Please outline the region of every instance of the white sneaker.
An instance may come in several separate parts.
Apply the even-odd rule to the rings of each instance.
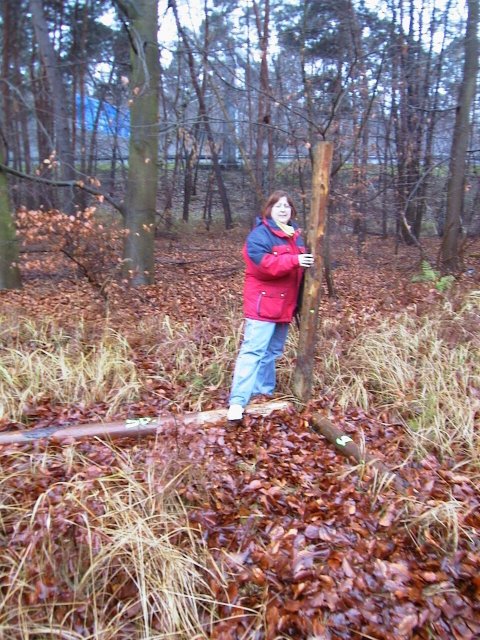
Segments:
[[[242,419],[243,417],[244,408],[241,405],[237,404],[233,404],[229,406],[229,407],[227,415],[227,420],[232,421],[237,421]]]

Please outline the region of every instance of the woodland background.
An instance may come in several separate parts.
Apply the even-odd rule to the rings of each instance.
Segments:
[[[7,0],[1,3],[0,165],[0,432],[162,415],[174,419],[154,437],[54,442],[46,439],[0,447],[0,639],[216,638],[220,639],[479,638],[479,577],[480,253],[478,73],[478,0],[354,2],[349,0],[214,2],[135,0]],[[311,401],[302,405],[290,394],[299,331],[292,325],[285,355],[279,363],[279,394],[292,401],[290,409],[262,418],[247,417],[236,429],[222,421],[196,429],[185,425],[182,414],[226,406],[233,363],[241,336],[242,243],[267,194],[276,188],[288,189],[297,204],[301,226],[308,228],[313,147],[324,139],[334,143],[324,258],[325,276]],[[341,456],[312,427],[312,415],[322,414],[395,473],[399,483],[367,462],[354,465]]]

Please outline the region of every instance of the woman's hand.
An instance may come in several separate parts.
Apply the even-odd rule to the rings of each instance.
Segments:
[[[303,254],[299,254],[298,258],[299,264],[302,267],[307,268],[312,266],[314,262],[314,258],[312,254],[305,253]]]

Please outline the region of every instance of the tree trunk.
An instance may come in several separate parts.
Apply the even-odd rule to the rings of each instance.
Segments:
[[[7,174],[0,169],[0,290],[7,289],[15,289],[21,287],[20,271],[19,272],[18,261],[19,256],[16,236],[11,211],[8,190]],[[0,138],[0,163],[3,163],[4,148],[2,140]]]
[[[108,88],[112,86],[116,68],[115,64],[112,65],[107,83],[101,87],[98,96],[98,105],[96,110],[89,142],[88,147],[88,156],[87,153],[87,143],[85,138],[85,150],[82,155],[85,166],[82,170],[87,176],[93,176],[96,172],[97,143],[98,131],[98,127],[101,115],[104,108],[105,101]],[[118,105],[116,105],[115,112],[115,118],[113,123],[112,157],[113,165],[115,161],[118,133],[118,124],[120,111]],[[113,193],[113,181],[111,181],[109,187],[110,192]],[[85,121],[84,107],[83,106],[82,120]],[[84,104],[84,95],[81,96],[81,104]],[[113,169],[113,178],[115,173]]]
[[[229,146],[232,145],[232,153],[237,149],[243,162],[243,171],[250,180],[256,203],[260,203],[256,206],[259,206],[264,202],[264,196],[261,187],[257,182],[255,172],[251,162],[251,147],[247,147],[246,140],[239,137],[236,132],[235,123],[232,118],[234,109],[233,105],[229,106],[211,76],[209,79],[209,85],[216,97],[225,120],[225,124],[229,127],[230,138]],[[237,160],[235,159],[236,166],[238,166]],[[223,153],[222,155],[222,165],[223,163]],[[251,127],[249,127],[249,132],[251,131]],[[213,65],[211,70],[214,71]]]
[[[224,121],[222,125],[222,133],[223,139],[221,155],[221,164],[227,169],[234,169],[238,168],[238,164],[236,155],[235,132],[235,128],[236,108],[234,102],[234,97],[232,88],[227,85],[224,90],[225,96],[221,106],[225,105],[226,112]]]
[[[6,145],[5,159],[13,167],[20,171],[31,172],[31,159],[29,129],[29,118],[30,102],[19,88],[24,86],[25,74],[25,65],[23,29],[23,14],[24,8],[22,3],[5,2],[0,4],[0,16],[3,21],[2,30],[2,62],[0,76],[1,95],[3,99],[3,121],[5,125],[3,132]],[[20,182],[10,182],[10,196],[14,207],[21,204],[33,209],[37,204],[30,189]]]
[[[46,71],[47,78],[51,94],[54,98],[52,103],[55,131],[55,145],[57,153],[57,157],[60,167],[60,180],[65,181],[73,180],[75,174],[72,142],[70,132],[67,96],[56,54],[52,43],[49,38],[48,27],[44,14],[41,0],[29,0],[29,4],[36,38],[41,59]],[[73,209],[73,201],[72,190],[61,195],[61,207],[63,211],[70,213]]]
[[[352,122],[354,137],[352,159],[352,204],[353,232],[357,237],[357,255],[361,256],[364,246],[367,222],[364,209],[366,197],[366,191],[368,166],[369,129],[362,121],[369,108],[369,89],[365,64],[365,54],[362,43],[361,30],[355,10],[350,1],[348,5],[351,38],[347,42],[350,52],[350,58],[358,62],[352,67],[351,76],[353,80],[351,93],[352,113]]]
[[[464,179],[469,133],[469,118],[471,106],[475,95],[478,66],[478,40],[477,33],[479,18],[479,0],[467,0],[468,8],[468,13],[465,43],[465,58],[462,83],[460,87],[451,150],[447,191],[447,203],[446,222],[440,257],[442,269],[446,271],[455,271],[460,267],[459,242],[461,231],[461,221],[464,199]]]
[[[124,245],[124,253],[123,274],[133,286],[152,284],[154,280],[154,247],[156,202],[158,171],[158,153],[159,79],[160,71],[159,52],[157,44],[158,18],[158,0],[139,0],[135,3],[117,0],[118,4],[130,20],[131,34],[133,39],[131,47],[131,62],[132,66],[131,81],[129,158],[125,214],[126,235]]]
[[[180,163],[180,127],[175,127],[174,134],[175,147],[174,158],[174,165],[172,170],[169,169],[169,150],[172,143],[172,135],[169,131],[163,136],[162,161],[162,174],[160,178],[161,189],[164,195],[163,212],[161,220],[165,229],[170,232],[173,221],[173,199],[178,179],[178,174]],[[167,121],[169,117],[166,90],[166,80],[162,65],[160,65],[159,91],[161,112],[164,120]],[[184,107],[179,107],[181,73],[179,65],[176,81],[173,103],[171,107],[179,121],[179,113],[183,113]],[[156,229],[157,233],[159,231],[157,222]]]
[[[50,171],[50,165],[43,164],[43,160],[48,159],[54,147],[54,140],[51,98],[48,87],[45,70],[41,64],[38,70],[38,76],[36,72],[35,54],[32,54],[32,58],[30,66],[30,77],[32,86],[35,112],[36,138],[38,157],[38,164],[37,171],[42,177],[48,171],[48,177],[52,177]],[[34,194],[35,206],[49,209],[56,206],[57,194],[60,192],[51,185],[43,184],[36,184]]]
[[[423,127],[425,118],[421,117],[423,106],[420,101],[421,93],[423,54],[416,32],[422,28],[415,23],[422,20],[423,4],[418,13],[414,0],[410,0],[408,5],[402,2],[397,3],[400,15],[397,18],[396,7],[392,4],[393,15],[391,33],[392,41],[395,45],[392,66],[391,108],[397,154],[397,178],[396,182],[398,206],[397,225],[398,232],[405,243],[413,245],[420,234],[422,209],[418,207],[418,199],[411,196],[417,190],[420,178],[420,161],[422,150]],[[409,31],[405,34],[401,25],[406,23],[408,18]],[[405,17],[405,10],[409,10],[409,17]],[[397,29],[401,32],[397,36]]]
[[[274,167],[271,102],[271,92],[269,79],[268,60],[270,8],[269,0],[265,0],[263,24],[261,19],[259,5],[253,0],[257,31],[261,52],[260,75],[260,85],[258,101],[258,113],[255,169],[256,169],[256,182],[263,187],[266,186],[267,194],[274,190]],[[264,153],[265,138],[267,142],[267,183],[265,186]]]
[[[305,403],[310,398],[313,381],[313,371],[315,354],[323,272],[323,244],[326,226],[329,179],[334,145],[330,142],[321,142],[314,149],[311,210],[306,241],[308,249],[315,255],[315,265],[306,271],[301,314],[300,332],[296,366],[293,378],[293,393]]]
[[[246,51],[245,72],[246,94],[246,103],[247,119],[248,123],[252,123],[254,118],[252,91],[253,84],[252,75],[252,49],[250,33],[250,4],[248,4],[246,11],[246,28],[247,32]],[[256,173],[252,173],[255,186],[254,203],[255,213],[251,215],[251,223],[252,225],[256,216],[260,210],[264,200],[262,185],[258,182]],[[252,126],[248,126],[248,151],[249,165],[251,167],[254,156],[255,135]]]
[[[443,21],[443,34],[440,51],[435,51],[438,45],[438,27],[439,23],[435,12],[431,15],[430,26],[430,45],[424,73],[423,90],[424,120],[425,138],[421,174],[421,183],[417,191],[417,198],[420,217],[424,220],[428,207],[432,168],[434,163],[434,150],[435,132],[439,116],[440,89],[441,85],[445,52],[448,34],[448,19],[450,10],[451,0],[448,0],[444,10]]]
[[[12,95],[11,86],[10,69],[12,65],[12,52],[15,46],[14,42],[18,27],[16,23],[17,13],[11,3],[3,3],[1,9],[1,17],[3,21],[3,27],[2,32],[3,36],[2,57],[2,75],[3,81],[0,85],[2,97],[3,115],[3,122],[13,124],[12,114],[15,110],[14,98]],[[7,150],[13,147],[12,140],[13,135],[12,126],[4,127],[2,133]],[[11,158],[10,161],[18,170],[18,164],[19,158]]]
[[[113,130],[112,149],[112,155],[110,163],[109,182],[108,188],[110,195],[114,195],[116,191],[116,182],[117,164],[120,163],[122,178],[122,182],[126,184],[127,180],[124,157],[123,159],[119,143],[119,124],[121,104],[121,96],[119,92],[116,92],[114,105],[115,107],[115,117]],[[90,146],[91,152],[91,168],[89,171],[89,175],[94,175],[96,172],[98,149],[98,144],[96,144]],[[96,133],[97,127],[95,126],[91,136]]]
[[[79,159],[79,169],[82,176],[87,175],[87,136],[85,112],[86,84],[86,77],[88,73],[88,62],[85,54],[86,46],[88,23],[87,19],[89,11],[92,9],[90,1],[85,2],[82,8],[79,7],[79,0],[76,0],[74,12],[75,20],[82,26],[73,30],[74,37],[72,44],[75,61],[73,75],[73,84],[76,85],[80,100],[80,127],[78,143]],[[76,125],[77,121],[75,109],[77,92],[74,92],[72,101],[73,105],[72,130],[72,144],[73,154],[75,158],[75,143]],[[81,211],[85,210],[87,206],[87,200],[85,191],[78,194],[78,199],[77,203]],[[101,107],[101,101],[100,99],[99,110]],[[115,65],[111,65],[113,70]]]

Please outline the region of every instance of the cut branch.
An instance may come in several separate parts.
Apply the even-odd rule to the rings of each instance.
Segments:
[[[18,443],[29,443],[44,439],[56,441],[96,437],[110,439],[121,437],[136,437],[153,435],[162,430],[175,429],[179,423],[200,427],[221,422],[227,420],[227,408],[201,412],[176,415],[169,413],[155,417],[141,417],[106,423],[94,423],[65,426],[49,426],[22,431],[0,432],[0,446]],[[309,420],[311,428],[326,439],[341,454],[360,463],[371,464],[378,472],[393,480],[398,489],[405,487],[405,481],[388,469],[382,462],[361,450],[352,439],[319,413],[314,413]],[[245,415],[256,416],[267,416],[276,411],[285,411],[291,408],[291,402],[279,400],[256,405],[246,406]]]
[[[23,443],[35,441],[45,438],[59,441],[69,438],[100,437],[107,438],[141,436],[155,434],[160,428],[173,427],[179,423],[201,426],[210,423],[216,423],[226,419],[228,409],[220,409],[210,411],[180,415],[168,414],[156,417],[142,417],[107,423],[98,423],[80,424],[68,426],[50,426],[28,430],[7,432],[0,433],[0,444]],[[246,408],[246,415],[260,416],[268,415],[274,411],[285,410],[291,405],[286,401],[273,401],[268,403],[250,406]]]
[[[373,456],[362,451],[358,445],[347,435],[340,430],[331,422],[320,414],[316,413],[311,416],[311,426],[313,430],[326,438],[329,443],[333,444],[336,450],[347,458],[353,459],[359,463],[364,463],[369,464],[381,474],[391,478],[395,483],[397,489],[403,489],[405,486],[405,481],[389,469],[380,461]]]

